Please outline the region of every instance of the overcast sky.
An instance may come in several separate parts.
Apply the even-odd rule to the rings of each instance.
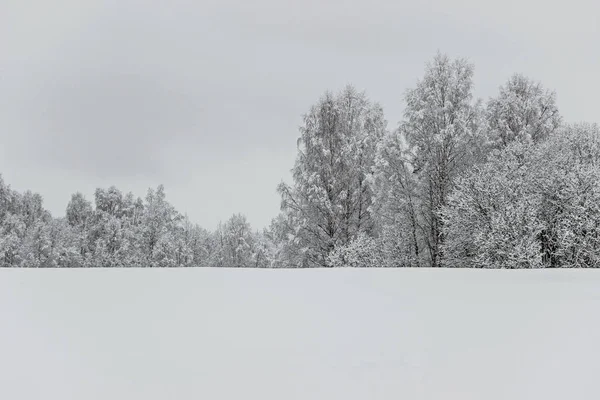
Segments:
[[[453,57],[465,57],[475,64],[476,95],[487,99],[515,72],[525,73],[558,93],[558,105],[566,121],[600,121],[600,51],[599,6],[596,0],[559,2],[511,0],[499,2],[466,1],[330,0],[200,0],[140,1],[127,0],[0,0],[0,173],[14,189],[39,191],[53,215],[62,215],[71,194],[79,190],[92,200],[94,188],[113,185],[143,197],[148,187],[164,183],[169,201],[193,220],[210,229],[236,211],[244,213],[256,228],[264,227],[280,210],[276,186],[283,179],[289,181],[301,117],[326,89],[338,90],[350,82],[383,105],[391,129],[397,125],[403,109],[402,94],[423,74],[424,64],[439,50]]]

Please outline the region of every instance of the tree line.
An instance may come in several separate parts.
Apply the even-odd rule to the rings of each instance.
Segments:
[[[163,186],[149,190],[144,199],[121,193],[116,187],[96,190],[93,204],[78,192],[71,197],[64,218],[54,218],[43,207],[40,194],[16,193],[0,179],[0,266],[45,267],[181,267],[192,266],[237,267],[455,267],[494,268],[600,267],[600,130],[596,124],[565,124],[558,110],[555,93],[523,75],[514,74],[487,103],[473,97],[473,65],[464,59],[452,59],[440,53],[426,65],[424,76],[404,94],[405,110],[396,129],[389,129],[382,107],[349,85],[338,93],[327,92],[303,115],[292,184],[280,183],[281,209],[268,228],[254,232],[243,215],[234,215],[212,233],[192,223],[168,203]]]
[[[42,206],[41,195],[28,192],[20,194],[10,189],[0,177],[0,266],[11,267],[178,267],[201,266],[228,267],[269,267],[269,249],[262,235],[251,230],[250,225],[243,215],[234,215],[212,233],[190,222],[188,218],[176,211],[166,199],[163,185],[148,191],[144,199],[134,197],[132,193],[124,194],[115,187],[95,190],[94,205],[80,193],[73,194],[67,206],[65,218],[53,218]]]

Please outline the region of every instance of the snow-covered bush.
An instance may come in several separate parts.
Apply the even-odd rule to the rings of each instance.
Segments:
[[[544,229],[540,238],[545,264],[550,267],[600,267],[600,130],[597,125],[585,124],[578,124],[563,128],[542,146],[538,153],[538,167],[535,172],[542,199],[539,216],[543,224]]]
[[[336,247],[330,254],[328,258],[328,265],[332,267],[382,267],[383,260],[380,243],[377,239],[370,237],[361,232],[357,237],[352,240],[346,245]]]
[[[460,179],[456,189],[450,197],[449,205],[443,209],[445,244],[444,248],[446,265],[456,267],[506,268],[563,267],[600,267],[600,131],[597,125],[573,125],[562,128],[536,147],[531,140],[516,141],[490,157],[487,163],[472,170]]]
[[[448,206],[443,209],[445,242],[444,251],[446,265],[452,267],[499,268],[528,268],[541,266],[542,258],[537,238],[542,230],[541,222],[537,216],[541,198],[531,181],[532,176],[531,171],[533,146],[530,144],[516,143],[507,147],[504,151],[492,156],[489,162],[473,169],[458,181],[457,188],[450,197]]]

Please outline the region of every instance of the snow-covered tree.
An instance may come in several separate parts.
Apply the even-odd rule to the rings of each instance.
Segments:
[[[535,143],[542,141],[555,131],[561,125],[561,118],[555,103],[555,93],[545,89],[541,84],[533,81],[520,74],[514,74],[506,84],[500,87],[500,92],[498,96],[488,101],[486,113],[491,144],[495,148],[501,148],[507,145],[515,139],[524,140],[531,140]]]
[[[121,218],[130,214],[132,207],[133,196],[124,196],[120,190],[113,186],[106,189],[97,188],[95,192],[95,196],[96,210],[118,218]]]
[[[535,177],[534,183],[540,192],[541,200],[539,215],[543,228],[539,238],[545,266],[550,267],[600,267],[600,130],[597,125],[587,124],[568,125],[554,134],[542,145],[537,154],[537,166],[532,173]]]
[[[85,199],[84,195],[78,192],[73,194],[67,206],[66,211],[66,218],[68,223],[72,226],[81,227],[85,226],[92,215],[93,211],[91,202]]]
[[[476,167],[459,180],[443,212],[445,224],[444,233],[447,239],[444,244],[445,264],[450,267],[500,268],[530,268],[542,266],[542,256],[538,239],[543,227],[538,215],[541,196],[535,185],[532,172],[535,167],[534,149],[533,145],[516,142],[506,147],[503,151],[492,156],[486,164]]]
[[[96,210],[95,223],[91,231],[93,252],[88,259],[89,266],[96,267],[117,267],[124,266],[125,254],[126,247],[122,220],[103,211]]]
[[[305,251],[301,246],[299,237],[293,234],[296,230],[293,224],[294,222],[293,214],[281,212],[272,220],[268,228],[263,232],[266,239],[271,245],[271,266],[274,268],[287,268],[306,267],[307,258],[303,256]]]
[[[21,217],[7,212],[2,218],[0,225],[0,267],[17,267],[22,265],[23,261],[23,255],[21,249],[26,227]],[[0,180],[0,186],[2,183]]]
[[[20,195],[11,189],[10,186],[5,183],[1,174],[0,175],[0,223],[9,214],[16,215],[20,215]]]
[[[190,221],[187,215],[182,219],[181,223],[176,226],[173,235],[173,240],[174,266],[181,267],[186,267],[194,265],[194,248],[193,248],[195,240],[196,228]]]
[[[348,244],[360,231],[370,233],[373,229],[373,222],[369,210],[372,199],[372,193],[367,180],[372,167],[377,143],[385,132],[386,124],[381,107],[372,103],[365,95],[349,86],[336,95],[328,92],[306,113],[300,132],[298,155],[293,170],[294,186],[281,184],[278,189],[282,197],[282,209],[286,223],[290,229],[286,234],[289,247],[300,251],[296,266],[327,266],[327,256],[336,245]]]
[[[473,101],[472,88],[473,66],[463,59],[450,60],[446,55],[438,54],[431,63],[427,64],[424,78],[418,82],[416,88],[407,91],[405,98],[407,105],[398,131],[406,140],[410,154],[409,162],[418,182],[420,209],[419,223],[423,226],[425,244],[430,266],[437,267],[442,265],[443,223],[440,212],[447,202],[457,177],[482,157],[485,142],[482,133],[482,113],[479,101]]]
[[[146,197],[146,202],[142,218],[139,229],[139,238],[141,241],[140,249],[146,257],[147,267],[156,266],[170,266],[174,257],[175,245],[170,241],[174,240],[173,232],[183,218],[166,199],[166,195],[162,184],[155,190],[150,189]]]
[[[78,192],[72,195],[66,209],[66,221],[71,228],[68,236],[71,238],[72,246],[76,248],[81,262],[82,264],[94,246],[90,242],[88,236],[90,232],[89,231],[94,216],[92,204],[80,193]]]
[[[246,217],[240,214],[234,214],[230,219],[223,224],[220,224],[214,234],[214,238],[215,250],[213,256],[213,265],[224,267],[248,267],[253,266],[254,237],[249,223],[247,222]]]
[[[265,229],[261,232],[253,232],[253,239],[252,262],[252,267],[257,268],[274,268],[278,267],[276,260],[277,252],[278,248],[276,243],[271,238],[269,229]]]
[[[374,172],[370,180],[375,194],[372,206],[372,212],[377,223],[378,231],[382,245],[383,265],[388,266],[401,266],[418,267],[427,263],[426,250],[426,239],[429,237],[425,234],[418,178],[413,172],[410,162],[411,157],[403,138],[397,131],[385,135],[379,144],[375,161]]]
[[[530,141],[515,141],[501,151],[494,154],[486,164],[476,168],[461,179],[445,210],[446,258],[447,265],[459,267],[508,268],[563,267],[600,267],[600,131],[596,125],[581,124],[566,127],[555,132],[541,145],[536,145]]]
[[[72,227],[65,218],[52,219],[50,223],[50,238],[52,250],[53,267],[64,267],[68,268],[81,267],[84,265],[84,258],[80,251],[79,232]]]
[[[212,245],[211,233],[196,224],[191,227],[190,234],[189,245],[192,252],[193,266],[204,267],[210,266],[210,262],[212,258],[212,255],[215,249]]]
[[[39,220],[29,229],[24,244],[24,248],[25,252],[24,256],[25,260],[25,266],[34,268],[47,267],[55,267],[52,249],[51,227],[49,221]]]
[[[27,190],[24,194],[19,197],[19,212],[22,217],[27,229],[33,227],[39,220],[44,219],[47,221],[51,218],[49,214],[43,207],[43,200],[41,195]]]

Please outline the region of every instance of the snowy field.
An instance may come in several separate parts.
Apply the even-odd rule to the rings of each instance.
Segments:
[[[258,399],[262,400],[469,399],[599,399],[600,391],[600,271],[578,270],[490,271],[472,270],[354,270],[228,270],[224,269],[140,270],[22,270],[0,269],[0,399],[53,400]]]

